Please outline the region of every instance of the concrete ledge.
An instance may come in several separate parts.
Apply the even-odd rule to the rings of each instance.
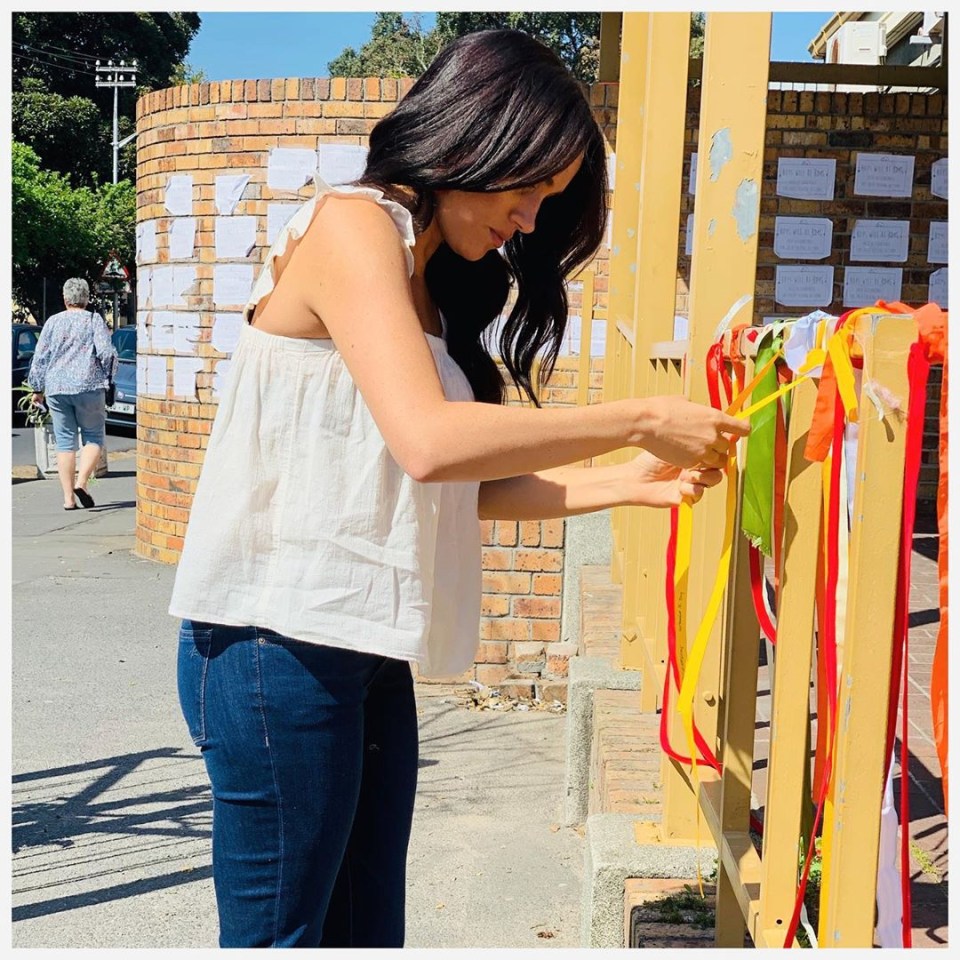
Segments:
[[[581,947],[596,948],[624,948],[625,881],[629,878],[662,878],[695,879],[697,867],[697,850],[692,846],[657,844],[640,845],[635,840],[634,825],[640,818],[631,814],[594,814],[586,820],[585,863],[581,917]],[[714,847],[700,847],[700,867],[702,875],[708,875],[716,868],[717,856]]]
[[[566,779],[564,795],[564,823],[568,826],[582,824],[587,817],[593,719],[593,694],[595,689],[640,690],[641,673],[637,671],[626,671],[614,666],[606,657],[578,657],[570,659],[567,698],[567,734]]]

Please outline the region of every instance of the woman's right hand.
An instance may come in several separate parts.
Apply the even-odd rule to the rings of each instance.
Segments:
[[[700,466],[710,468],[725,466],[732,447],[739,438],[749,434],[750,426],[748,421],[735,418],[709,406],[694,403],[681,396],[657,396],[646,400],[651,422],[649,435],[641,445],[662,460],[681,468]]]

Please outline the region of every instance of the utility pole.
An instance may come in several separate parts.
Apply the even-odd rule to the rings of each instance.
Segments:
[[[96,63],[96,88],[112,88],[114,92],[113,105],[113,136],[112,140],[113,160],[113,184],[118,182],[118,149],[135,138],[136,132],[118,142],[118,89],[122,87],[136,87],[136,80],[137,64],[134,59],[129,66],[124,61],[120,61],[119,65],[115,65],[111,59],[105,67],[98,59]]]
[[[118,142],[118,90],[122,87],[132,88],[136,86],[137,61],[133,60],[129,66],[122,60],[116,66],[111,59],[105,67],[97,59],[96,64],[96,79],[95,84],[97,88],[113,88],[112,164],[112,184],[118,183],[118,153],[120,148],[136,137],[136,132]],[[113,323],[115,329],[118,325],[119,292],[114,282],[113,299]]]

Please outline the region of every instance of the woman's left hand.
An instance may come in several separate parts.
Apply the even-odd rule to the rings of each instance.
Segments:
[[[694,504],[700,500],[705,489],[719,484],[725,474],[722,470],[714,468],[679,468],[660,459],[645,449],[625,466],[628,472],[631,489],[637,489],[636,501],[644,506],[667,507],[677,506],[683,501]]]

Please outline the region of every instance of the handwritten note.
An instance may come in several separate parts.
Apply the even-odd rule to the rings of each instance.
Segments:
[[[317,169],[317,155],[313,150],[305,148],[278,148],[271,149],[268,158],[267,185],[273,190],[297,193],[313,176]]]
[[[151,339],[153,348],[159,351],[174,350],[174,331],[177,314],[173,311],[154,311],[151,320]]]
[[[688,193],[695,196],[696,188],[696,183],[698,164],[698,153],[694,151],[691,155],[690,165],[688,181]]]
[[[215,203],[218,215],[228,215],[232,214],[240,200],[243,192],[251,176],[247,174],[235,174],[233,175],[220,175],[215,178]]]
[[[267,243],[272,246],[276,241],[283,227],[302,205],[298,203],[270,203],[267,207]]]
[[[196,400],[196,374],[202,370],[204,361],[195,357],[176,357],[173,361],[173,396],[183,399]]]
[[[793,158],[781,157],[778,161],[778,168],[776,192],[778,196],[800,199],[823,200],[834,200],[836,173],[836,159]]]
[[[146,310],[150,303],[152,294],[152,284],[153,268],[148,266],[142,266],[137,270],[136,283],[137,305],[138,310]]]
[[[227,383],[227,378],[232,362],[229,358],[217,361],[214,370],[214,377],[212,387],[214,396],[219,397],[225,390]]]
[[[816,260],[828,257],[831,251],[833,222],[826,218],[798,217],[779,217],[775,218],[774,243],[774,251],[777,256],[784,259],[807,259]]]
[[[165,397],[167,390],[167,362],[165,356],[147,356],[145,367],[145,376],[142,381],[138,377],[138,387],[141,382],[145,383],[145,393],[149,395]]]
[[[197,351],[197,344],[200,338],[200,314],[193,312],[176,312],[174,320],[173,345],[174,353],[195,355]]]
[[[948,221],[931,221],[929,228],[928,253],[927,258],[929,263],[944,264],[948,262]]]
[[[196,229],[196,219],[192,217],[185,217],[172,220],[168,234],[169,254],[169,260],[179,260],[190,259],[194,257]]]
[[[801,265],[795,266],[786,266],[778,265],[776,269],[775,292],[775,301],[785,306],[827,306],[833,301],[834,268],[830,266]]]
[[[173,295],[170,305],[183,307],[186,303],[185,297],[196,282],[196,268],[192,266],[179,264],[172,267],[172,291]]]
[[[232,354],[236,347],[243,325],[242,313],[216,313],[212,330],[211,343],[214,349],[221,353]]]
[[[319,172],[321,179],[331,185],[340,185],[350,183],[360,178],[364,174],[368,149],[364,146],[352,144],[333,144],[325,143],[319,145]]]
[[[157,259],[156,220],[146,220],[136,225],[136,259],[138,264],[155,263]]]
[[[164,265],[154,267],[152,278],[152,293],[151,302],[154,307],[170,306],[174,301],[173,286],[173,267]]]
[[[903,269],[899,268],[877,267],[847,267],[844,272],[843,303],[844,307],[859,307],[873,305],[877,300],[900,301],[901,295]]]
[[[929,279],[928,300],[939,305],[943,309],[948,309],[948,267],[943,267],[931,273]]]
[[[851,235],[851,245],[850,260],[855,262],[870,261],[905,262],[908,255],[910,222],[903,220],[857,220],[854,225]]]
[[[150,319],[150,312],[143,310],[138,310],[136,323],[137,333],[137,344],[138,352],[142,353],[150,348],[150,327],[148,326]]]
[[[184,174],[171,176],[166,184],[164,204],[167,210],[172,216],[185,216],[192,213],[193,188],[193,176]]]
[[[218,259],[246,258],[254,248],[256,240],[256,216],[220,216],[215,219],[215,251]]]
[[[854,190],[855,195],[862,195],[892,197],[910,197],[912,193],[915,160],[914,156],[874,153],[859,153],[857,157]]]
[[[942,158],[931,164],[931,194],[944,199],[948,198],[948,158]]]
[[[214,266],[214,279],[213,300],[216,305],[237,305],[244,306],[248,301],[253,282],[253,266],[229,264]]]

